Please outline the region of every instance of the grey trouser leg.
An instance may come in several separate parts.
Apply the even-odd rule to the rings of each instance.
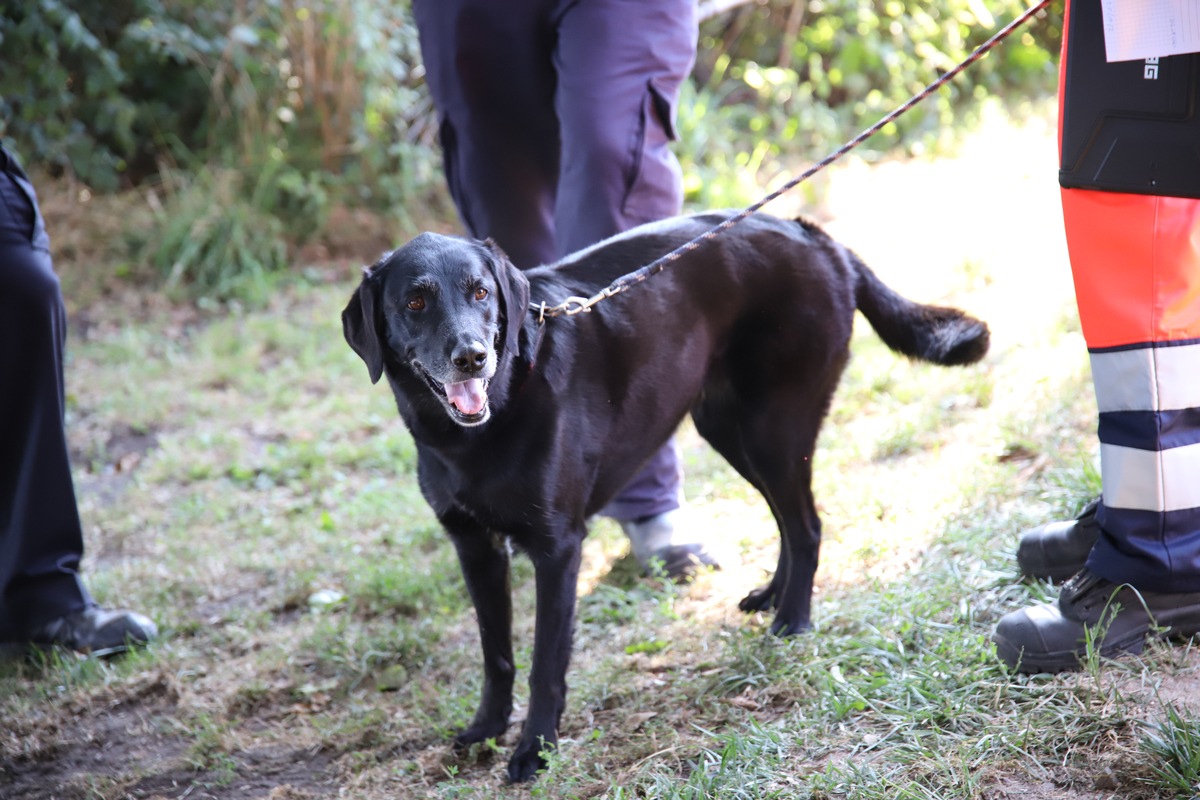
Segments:
[[[654,2],[626,0],[415,0],[414,6],[429,85],[441,116],[441,137],[447,181],[465,225],[474,237],[492,237],[521,269],[545,263],[641,223],[679,214],[683,202],[680,169],[669,149],[679,88],[690,72],[695,54],[697,27],[694,0]],[[683,480],[677,448],[669,441],[604,512],[621,520],[658,514],[679,507]]]

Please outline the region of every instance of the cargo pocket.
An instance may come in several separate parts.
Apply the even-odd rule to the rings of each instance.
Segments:
[[[0,237],[11,242],[29,245],[37,249],[49,251],[49,241],[38,206],[34,189],[21,175],[6,171],[0,179],[0,200],[6,207],[5,224]]]
[[[682,197],[682,182],[679,166],[668,145],[677,138],[674,126],[675,112],[675,100],[678,94],[677,86],[669,86],[667,81],[652,78],[647,81],[646,91],[632,145],[631,169],[621,210],[628,216],[651,220],[659,219],[679,213]]]

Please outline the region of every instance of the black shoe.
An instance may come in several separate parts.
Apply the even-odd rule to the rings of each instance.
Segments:
[[[1041,579],[1059,582],[1066,580],[1084,568],[1087,559],[1100,534],[1096,513],[1101,501],[1097,498],[1086,505],[1075,520],[1052,522],[1031,529],[1022,534],[1017,551],[1018,564],[1022,574]]]
[[[647,574],[660,574],[680,582],[690,580],[702,566],[721,569],[717,559],[702,542],[685,542],[676,544],[672,541],[681,538],[676,532],[680,514],[677,509],[659,514],[632,520],[619,521],[620,526],[630,541],[633,554]]]
[[[57,646],[73,651],[98,655],[107,655],[123,652],[131,647],[144,645],[157,635],[157,628],[150,619],[133,611],[123,610],[109,610],[94,606],[48,622],[31,631],[28,638],[31,644]]]
[[[1053,673],[1080,669],[1087,650],[1087,641],[1090,632],[1093,647],[1102,657],[1111,658],[1123,653],[1140,654],[1149,635],[1161,638],[1191,635],[1200,631],[1200,593],[1165,593],[1139,592],[1127,584],[1115,584],[1085,569],[1063,585],[1057,603],[1043,603],[1007,614],[999,622],[993,635],[999,657],[1011,668],[1026,674]]]
[[[655,553],[647,570],[652,573],[660,569],[662,574],[674,581],[682,583],[689,581],[703,568],[720,569],[720,565],[714,556],[700,542],[690,544],[672,545]]]

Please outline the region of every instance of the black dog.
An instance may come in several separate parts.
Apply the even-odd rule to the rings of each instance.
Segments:
[[[386,374],[402,417],[417,445],[420,488],[454,543],[479,622],[485,671],[481,702],[472,723],[454,739],[461,746],[501,735],[509,724],[514,676],[507,539],[529,555],[535,567],[537,608],[528,716],[507,771],[512,781],[529,780],[543,764],[539,751],[555,744],[565,698],[584,520],[599,511],[691,412],[697,430],[767,499],[781,531],[781,550],[774,578],[739,603],[744,611],[776,609],[771,632],[788,636],[810,627],[810,599],[821,529],[811,491],[811,461],[820,428],[848,356],[853,317],[859,308],[889,347],[908,356],[950,366],[975,362],[988,350],[988,326],[958,310],[912,303],[888,288],[855,256],[812,223],[755,215],[689,254],[644,285],[599,303],[588,313],[540,320],[529,299],[553,305],[570,296],[586,297],[724,220],[723,213],[676,218],[640,227],[549,265],[521,273],[492,243],[426,233],[382,258],[366,274],[342,315],[345,339],[366,363],[373,383]]]

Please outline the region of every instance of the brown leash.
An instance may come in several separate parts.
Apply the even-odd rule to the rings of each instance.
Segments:
[[[572,296],[551,307],[544,302],[530,304],[530,308],[538,314],[538,321],[541,325],[547,317],[570,316],[587,311],[600,301],[624,292],[660,272],[671,263],[732,227],[843,156],[916,105],[979,59],[1023,24],[1049,5],[1052,0],[1041,0],[978,47],[961,62],[908,100],[819,162],[768,195],[717,225],[639,269],[619,278],[596,294],[587,298]]]

